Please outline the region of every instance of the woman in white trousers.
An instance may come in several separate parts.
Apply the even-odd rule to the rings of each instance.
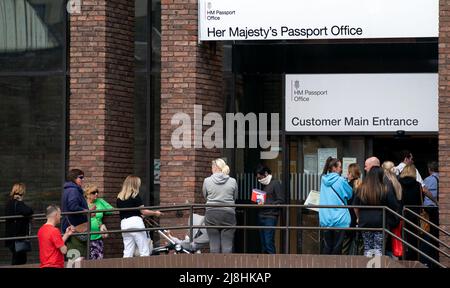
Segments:
[[[139,195],[139,191],[141,183],[140,177],[131,175],[127,177],[123,183],[121,192],[117,195],[117,208],[133,208],[144,207],[142,200]],[[124,246],[123,258],[133,257],[136,246],[138,247],[140,257],[141,256],[149,256],[150,254],[149,242],[145,231],[138,232],[132,232],[122,233]],[[138,209],[134,210],[120,211],[121,225],[121,230],[144,229],[145,227],[142,217],[145,216],[154,216],[158,217],[163,214],[159,211],[154,211],[146,209]]]

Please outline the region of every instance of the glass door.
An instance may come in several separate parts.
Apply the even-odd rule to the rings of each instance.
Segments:
[[[325,161],[330,156],[339,158],[343,163],[343,172],[342,176],[346,177],[348,165],[352,163],[358,163],[363,170],[364,162],[368,153],[367,149],[371,146],[366,144],[366,137],[362,136],[292,136],[289,138],[290,152],[290,183],[289,187],[291,204],[303,204],[311,190],[320,191],[320,179]],[[320,240],[318,231],[311,230],[299,231],[290,234],[290,240],[291,244],[290,253],[315,254],[319,254],[319,244]],[[297,209],[291,212],[291,223],[301,226],[313,226],[317,227],[319,224],[317,212],[309,209]]]

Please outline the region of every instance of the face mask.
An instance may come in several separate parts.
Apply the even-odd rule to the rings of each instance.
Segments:
[[[269,174],[269,175],[262,179],[260,179],[257,181],[263,185],[268,185],[270,182],[272,178],[272,175]]]

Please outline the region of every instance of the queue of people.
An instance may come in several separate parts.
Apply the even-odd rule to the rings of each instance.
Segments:
[[[379,158],[371,157],[364,162],[365,178],[357,162],[349,164],[347,175],[342,175],[342,163],[339,159],[330,157],[326,160],[321,178],[320,195],[320,205],[343,206],[351,205],[364,206],[385,206],[394,211],[401,214],[403,206],[425,205],[431,221],[438,225],[438,190],[439,178],[437,162],[432,162],[428,165],[430,176],[423,181],[413,163],[411,152],[406,152],[401,163],[395,167],[393,162],[387,161],[380,165]],[[99,196],[100,192],[97,186],[90,184],[84,186],[85,176],[81,169],[73,169],[68,172],[62,198],[61,209],[53,204],[46,208],[47,223],[42,226],[38,233],[41,267],[63,267],[64,255],[71,249],[77,250],[82,260],[89,248],[89,259],[103,259],[104,239],[108,238],[108,229],[102,220],[113,212],[104,212],[72,214],[61,217],[61,212],[87,212],[91,210],[113,210],[113,206]],[[340,230],[339,228],[357,227],[362,228],[383,228],[383,209],[369,208],[319,208],[319,224],[323,228],[322,237],[323,241],[322,254],[362,254],[368,256],[381,255],[384,241],[382,232],[376,231],[357,232]],[[204,180],[202,190],[206,203],[210,206],[205,209],[205,224],[209,226],[232,226],[228,228],[207,228],[211,253],[232,253],[235,234],[236,214],[234,205],[238,196],[237,180],[230,176],[230,169],[224,160],[219,158],[211,161],[211,175]],[[6,215],[23,215],[23,218],[6,221],[6,237],[24,236],[29,235],[29,223],[33,210],[23,202],[26,188],[22,182],[13,186],[6,208]],[[286,203],[285,195],[280,181],[274,178],[270,169],[266,166],[259,165],[254,173],[266,196],[266,200],[257,205],[273,205]],[[144,208],[143,202],[139,194],[141,181],[139,177],[131,175],[125,179],[116,199],[116,208]],[[149,238],[146,232],[122,232],[123,244],[123,257],[133,257],[137,248],[139,256],[150,256]],[[121,230],[140,229],[145,228],[143,217],[149,216],[161,217],[162,212],[145,209],[119,211]],[[262,227],[272,227],[277,225],[281,208],[258,208],[258,225]],[[275,228],[260,228],[261,253],[275,254]],[[12,254],[12,265],[26,264],[26,250],[16,251],[15,241],[5,241]],[[385,222],[388,228],[392,229],[401,225],[399,218],[388,212]],[[409,260],[418,260],[417,252],[407,248],[405,256]],[[87,247],[87,235],[79,235],[87,230],[89,221],[91,225],[90,247]],[[415,247],[420,247],[414,236],[406,236],[405,240]],[[406,218],[418,225],[418,220],[410,215]],[[55,228],[61,221],[61,231]],[[405,224],[406,228],[415,231],[410,225]],[[388,252],[392,239],[388,238]],[[433,235],[437,234],[436,229],[431,229]],[[420,248],[432,250],[430,246]]]
[[[326,205],[339,206],[344,205],[367,206],[384,206],[401,215],[404,207],[412,206],[411,210],[419,214],[424,205],[431,222],[438,225],[438,185],[439,181],[438,166],[436,162],[429,162],[428,167],[430,176],[423,181],[413,162],[411,153],[407,151],[403,153],[403,161],[396,167],[392,161],[385,161],[381,166],[379,159],[375,157],[368,158],[365,162],[364,169],[366,173],[365,177],[361,181],[358,164],[354,163],[348,167],[348,174],[346,178],[340,175],[342,170],[340,159],[329,157],[326,162],[321,180],[320,199],[320,205]],[[365,231],[361,233],[351,231],[343,232],[333,229],[322,232],[323,239],[322,248],[322,254],[359,254],[361,244],[356,236],[361,235],[363,240],[363,254],[367,256],[382,255],[382,248],[385,243],[387,255],[392,255],[391,244],[395,240],[388,236],[386,243],[381,231]],[[383,209],[369,207],[365,208],[344,209],[340,208],[319,208],[320,227],[333,227],[383,228]],[[417,239],[413,234],[405,233],[405,241],[414,247],[423,251],[426,250],[437,260],[437,252],[433,251],[432,247]],[[424,257],[420,257],[414,249],[405,245],[405,260],[420,260],[427,265],[432,266],[431,262]],[[392,230],[404,224],[392,213],[386,213],[385,223],[388,229]],[[420,224],[419,219],[410,213],[404,217],[416,225]],[[404,227],[418,235],[419,231],[406,222]],[[436,228],[430,230],[432,235],[438,235]],[[426,235],[425,239],[433,244],[432,238]],[[349,247],[353,247],[352,253]]]

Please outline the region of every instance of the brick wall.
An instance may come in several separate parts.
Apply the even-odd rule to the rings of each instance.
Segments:
[[[440,219],[440,226],[444,229],[450,231],[450,167],[448,164],[450,160],[450,87],[450,12],[449,1],[440,0],[439,43],[439,157],[440,181],[439,185]],[[450,265],[450,259],[441,256],[441,260],[446,266]],[[442,235],[440,238],[448,244],[450,243],[450,238]]]
[[[194,268],[261,268],[265,269],[270,268],[371,268],[424,268],[424,266],[418,262],[408,261],[398,261],[386,256],[382,256],[378,262],[364,256],[332,255],[313,255],[277,254],[273,255],[261,254],[205,254],[174,254],[145,257],[141,257],[114,259],[107,259],[91,261],[82,261],[80,267],[85,269],[96,268]],[[38,268],[38,264],[29,264],[21,266],[5,266],[1,268]],[[178,283],[179,276],[175,273],[170,275],[172,279],[165,279],[165,284],[170,285],[171,281]],[[284,273],[274,273],[270,279],[275,283],[279,281],[275,277],[285,275]]]
[[[169,0],[161,0],[162,8],[161,79],[161,174],[160,178],[161,184],[160,201],[161,205],[170,205],[174,203],[192,203],[204,202],[201,190],[203,179],[210,174],[210,164],[213,159],[221,156],[221,151],[217,149],[194,148],[186,149],[174,149],[171,144],[171,134],[178,126],[171,126],[171,117],[178,112],[189,114],[193,125],[194,104],[202,105],[204,115],[209,112],[224,113],[224,101],[222,97],[223,81],[222,64],[223,50],[220,44],[208,43],[198,44],[197,31],[197,1]],[[162,219],[162,223],[187,223],[186,218],[178,219],[167,216]],[[191,130],[193,140],[194,134]]]
[[[134,1],[122,0],[87,0],[82,2],[81,13],[70,15],[70,88],[69,111],[69,168],[79,168],[85,171],[86,183],[97,184],[102,192],[102,197],[115,206],[115,199],[125,177],[133,172],[133,142],[132,133],[133,129],[134,55]],[[122,250],[120,234],[109,240],[105,247],[106,256],[120,256]],[[110,229],[119,228],[119,221],[117,217],[113,217],[105,222]]]

